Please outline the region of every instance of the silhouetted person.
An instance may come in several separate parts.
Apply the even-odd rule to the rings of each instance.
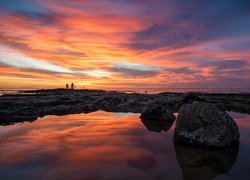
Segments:
[[[67,82],[66,87],[66,89],[69,89],[69,84]]]
[[[71,89],[73,90],[75,87],[74,83],[71,83]]]

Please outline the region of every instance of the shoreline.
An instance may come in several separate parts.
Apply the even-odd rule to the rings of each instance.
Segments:
[[[87,89],[73,89],[76,91],[100,91],[98,90],[109,92],[115,92],[132,93],[136,93],[145,94],[145,92],[147,92],[146,94],[156,94],[168,92],[169,93],[213,93],[232,94],[243,94],[250,93],[250,88],[126,88],[106,89],[91,89],[85,88]],[[2,92],[6,92],[4,93],[8,94],[8,92],[35,92],[45,90],[43,91],[63,90],[67,90],[64,88],[50,88],[46,89],[0,89],[0,93]]]
[[[20,94],[5,94],[0,97],[0,125],[5,125],[27,121],[33,121],[40,117],[43,117],[47,115],[64,115],[71,114],[88,113],[100,110],[111,112],[124,112],[141,113],[142,111],[149,101],[153,100],[158,102],[164,106],[168,107],[173,112],[178,112],[178,111],[183,103],[183,100],[187,94],[192,94],[201,98],[213,104],[226,111],[232,111],[242,113],[250,114],[250,93],[215,93],[193,92],[188,93],[168,92],[153,94],[129,93],[115,91],[95,90],[77,90],[55,89],[31,90],[24,91]]]

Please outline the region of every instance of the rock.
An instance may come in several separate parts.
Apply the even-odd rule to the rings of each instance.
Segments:
[[[215,147],[213,148],[230,146],[234,144],[238,144],[239,140],[239,130],[237,125],[231,117],[230,115],[216,107],[215,105],[209,103],[203,102],[198,102],[196,101],[191,104],[184,104],[181,108],[177,117],[176,126],[174,134],[174,141],[194,146],[209,147]]]
[[[146,107],[144,108],[140,117],[143,120],[166,120],[170,122],[173,122],[175,119],[175,117],[171,111],[165,107],[159,104],[154,101],[150,101]]]
[[[191,103],[195,101],[201,102],[205,102],[207,101],[195,95],[191,94],[187,93],[189,94],[184,94],[183,97],[183,104],[186,104]]]
[[[250,114],[250,93],[225,94],[221,93],[188,93],[192,95],[177,93],[144,94],[130,94],[119,92],[111,92],[99,90],[77,90],[53,89],[51,90],[45,90],[25,91],[19,94],[5,94],[0,97],[0,123],[13,122],[22,122],[31,119],[36,121],[36,117],[42,117],[48,115],[55,115],[91,112],[97,110],[102,110],[116,112],[128,112],[141,113],[150,101],[158,102],[162,107],[166,107],[173,112],[177,112],[183,104],[191,103],[195,101],[203,101],[196,98],[204,99],[208,102],[213,104],[228,111],[232,111]],[[196,97],[189,97],[194,96]]]

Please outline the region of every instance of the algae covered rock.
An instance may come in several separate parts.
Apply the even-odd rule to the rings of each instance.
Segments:
[[[162,120],[172,122],[175,120],[175,116],[174,115],[169,109],[164,106],[153,101],[150,101],[146,107],[144,109],[140,117],[143,120],[157,120],[161,121]]]
[[[231,116],[224,111],[221,110],[214,105],[209,103],[203,102],[199,102],[195,101],[192,103],[184,104],[181,108],[177,117],[176,126],[174,134],[174,141],[194,146],[209,147],[225,147],[240,143],[239,142],[239,130],[237,125],[234,121]]]

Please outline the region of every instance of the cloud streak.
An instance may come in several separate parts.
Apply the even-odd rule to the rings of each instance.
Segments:
[[[70,70],[70,69],[50,63],[49,62],[36,60],[29,57],[27,57],[16,51],[14,51],[1,45],[0,48],[0,55],[1,53],[0,62],[1,64],[18,68],[30,69],[41,70],[52,72],[61,73],[71,73],[74,72]]]
[[[72,81],[91,88],[122,87],[152,86],[152,81],[155,86],[171,86],[188,87],[193,85],[202,86],[229,86],[231,81],[231,86],[247,86],[246,82],[249,77],[250,56],[249,52],[250,44],[250,5],[248,0],[224,0],[216,1],[206,0],[202,1],[196,0],[189,1],[183,0],[172,1],[168,0],[125,0],[121,1],[113,0],[100,1],[96,0],[89,1],[83,0],[57,0],[53,1],[45,0],[13,0],[11,1],[0,1],[0,75],[3,88],[8,86],[17,88],[26,85],[29,89],[40,78],[44,79],[43,86],[57,87],[61,84]],[[20,77],[27,78],[21,82]],[[52,84],[51,79],[57,82]],[[126,78],[126,84],[122,83]]]

